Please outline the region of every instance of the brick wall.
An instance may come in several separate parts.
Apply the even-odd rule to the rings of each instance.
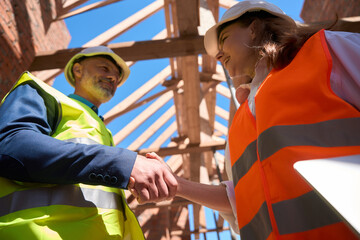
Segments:
[[[304,3],[301,14],[302,19],[306,22],[313,22],[329,20],[335,19],[337,14],[339,18],[345,17],[356,16],[360,16],[360,0],[305,0]]]
[[[56,17],[56,1],[59,5],[60,0],[0,0],[0,100],[5,95],[22,72],[26,70],[31,64],[36,52],[41,51],[60,49],[66,48],[70,41],[70,35],[64,21],[53,21]]]

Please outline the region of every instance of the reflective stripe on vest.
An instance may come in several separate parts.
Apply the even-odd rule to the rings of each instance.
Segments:
[[[17,182],[6,179],[0,177],[0,225],[0,238],[23,239],[57,239],[144,239],[143,233],[135,216],[126,203],[122,189],[102,186],[94,186],[82,184],[70,185],[65,185],[30,183]],[[84,144],[100,144],[109,146],[113,145],[112,135],[98,116],[89,108],[80,102],[71,99],[25,71],[11,91],[21,84],[28,84],[37,89],[39,94],[43,97],[48,113],[55,122],[49,123],[54,130],[52,137],[65,141]]]
[[[283,148],[291,146],[302,146],[311,144],[311,146],[324,147],[359,146],[360,140],[360,118],[351,118],[349,119],[337,119],[319,123],[302,125],[276,126],[270,128],[260,134],[258,141],[260,160],[262,161]],[[257,150],[256,141],[254,141],[250,144],[249,144],[244,152],[232,167],[232,170],[234,185],[245,175],[257,159]],[[275,142],[274,139],[279,139],[282,141]],[[312,142],[308,142],[310,138]]]
[[[115,201],[113,200],[122,196],[115,193],[105,191],[98,189],[94,189],[76,186],[77,185],[58,185],[51,187],[46,187],[32,188],[20,191],[16,191],[4,197],[0,198],[0,217],[8,214],[27,209],[39,207],[44,207],[52,205],[66,205],[80,207],[94,207],[106,209],[115,209],[123,211],[124,209],[120,201]]]
[[[238,215],[239,226],[242,239],[356,239],[356,237],[334,212],[325,204],[305,181],[293,170],[293,164],[297,161],[309,159],[351,155],[360,154],[360,114],[358,110],[335,95],[330,88],[331,57],[328,51],[323,30],[308,40],[290,64],[280,71],[273,70],[264,81],[260,87],[255,97],[256,121],[252,115],[246,102],[239,108],[234,117],[229,133],[229,146]]]

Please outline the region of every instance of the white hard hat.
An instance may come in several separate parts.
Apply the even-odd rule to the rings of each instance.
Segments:
[[[219,50],[218,47],[218,41],[217,30],[219,26],[225,23],[236,19],[243,15],[245,12],[265,11],[273,15],[284,19],[288,21],[293,24],[296,22],[290,17],[285,14],[280,8],[273,4],[269,3],[265,1],[257,0],[247,0],[239,2],[227,10],[224,14],[219,22],[206,31],[204,38],[204,45],[206,50],[208,54],[215,57]]]
[[[128,77],[130,73],[130,70],[123,59],[116,54],[109,48],[105,46],[95,46],[97,47],[92,47],[84,49],[80,52],[73,56],[69,61],[65,67],[64,73],[67,80],[70,84],[71,86],[75,87],[75,79],[73,75],[72,69],[75,61],[80,58],[85,57],[91,57],[101,55],[105,55],[111,57],[122,71],[120,78],[121,78],[119,82],[118,86],[122,85]]]

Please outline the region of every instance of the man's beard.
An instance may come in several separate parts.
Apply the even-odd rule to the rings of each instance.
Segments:
[[[113,88],[111,88],[105,87],[103,82],[106,81],[108,82],[108,80],[100,80],[102,79],[95,80],[94,78],[95,83],[94,85],[95,89],[98,93],[98,94],[102,96],[102,98],[109,100],[113,97],[115,92]]]

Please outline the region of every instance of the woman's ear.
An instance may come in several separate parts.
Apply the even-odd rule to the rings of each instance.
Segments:
[[[75,63],[73,66],[72,70],[73,72],[74,78],[75,80],[80,79],[81,79],[82,73],[82,65],[79,63]]]
[[[249,26],[250,32],[250,36],[253,42],[256,39],[259,27],[260,27],[260,20],[258,19],[254,19],[250,25]]]

